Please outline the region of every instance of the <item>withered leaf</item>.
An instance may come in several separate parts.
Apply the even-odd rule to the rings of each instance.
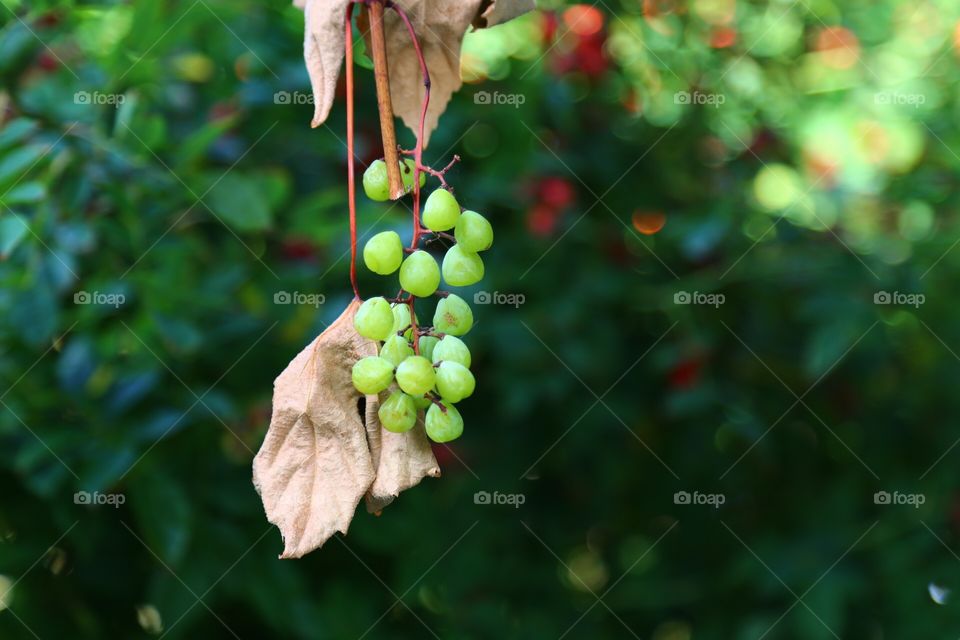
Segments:
[[[425,432],[422,411],[415,427],[406,433],[393,433],[382,428],[377,414],[380,402],[389,396],[389,390],[382,393],[380,398],[368,396],[366,408],[366,421],[373,464],[376,469],[376,478],[366,494],[366,506],[369,513],[377,513],[392,502],[401,492],[416,485],[425,476],[440,477],[440,469]]]
[[[262,498],[268,520],[279,527],[285,544],[281,558],[297,558],[319,547],[337,531],[346,533],[361,498],[366,494],[368,509],[378,511],[391,502],[402,490],[416,485],[425,475],[439,476],[439,469],[420,423],[406,435],[383,431],[376,414],[379,404],[378,396],[367,396],[365,415],[360,414],[359,401],[363,396],[352,386],[351,369],[356,360],[377,353],[377,344],[358,335],[352,323],[360,302],[354,300],[335,322],[294,358],[275,381],[273,409],[269,430],[253,464],[253,482]]]
[[[533,0],[396,0],[397,4],[407,13],[419,37],[431,78],[431,99],[425,127],[425,144],[454,92],[460,88],[460,53],[463,37],[469,27],[491,27],[536,8]],[[326,120],[332,106],[335,88],[343,58],[345,10],[349,0],[293,0],[296,5],[305,10],[305,60],[313,88],[315,109],[312,126],[317,127]],[[395,12],[387,11],[385,18],[385,30],[390,78],[390,86],[394,110],[411,130],[417,130],[424,88],[418,61],[405,26]]]

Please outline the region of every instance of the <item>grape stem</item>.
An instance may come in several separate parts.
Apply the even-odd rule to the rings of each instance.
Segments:
[[[447,409],[445,405],[441,401],[441,399],[431,392],[426,394],[425,393],[425,397],[431,401],[431,402],[439,407],[442,413],[447,413]]]
[[[452,192],[453,190],[445,179],[445,174],[461,159],[459,155],[454,155],[453,158],[447,166],[440,170],[436,170],[426,165],[419,166],[418,168],[422,171],[436,178],[440,181],[442,187]],[[403,155],[414,155],[416,150],[405,150],[401,148],[399,151]]]
[[[431,234],[435,236],[432,240],[443,238],[444,239],[455,242],[455,237],[451,234],[444,232],[438,232],[429,230],[425,228],[421,228],[420,232],[422,235]]]
[[[382,10],[375,10],[374,5],[394,10],[407,29],[422,73],[424,90],[414,150],[404,150],[393,142],[389,144],[384,136],[384,150],[389,172],[392,163],[388,160],[398,153],[414,157],[412,189],[413,201],[412,221],[413,235],[410,247],[403,251],[408,254],[418,249],[422,235],[433,234],[426,242],[433,242],[442,239],[455,242],[455,237],[448,233],[432,232],[421,225],[420,218],[421,193],[420,178],[422,172],[439,179],[442,188],[452,191],[444,176],[461,158],[456,154],[443,169],[437,170],[423,164],[425,125],[431,94],[431,78],[421,45],[413,25],[405,11],[392,0],[351,0],[346,7],[345,34],[346,87],[347,97],[348,196],[350,220],[351,250],[350,278],[355,297],[360,300],[356,271],[357,245],[355,165],[354,150],[354,85],[352,20],[353,6],[358,3],[367,7],[371,23],[376,22],[381,29],[379,34],[371,33],[380,111],[381,128],[385,129],[385,116],[389,116],[391,126],[393,114],[389,101],[389,90],[386,66],[386,52],[382,37]],[[411,323],[397,334],[401,335],[412,329],[414,354],[419,355],[419,338],[425,335],[443,338],[444,334],[434,332],[432,327],[418,329],[415,312],[416,296],[411,294],[404,299],[402,289],[391,302],[409,305]],[[386,82],[387,113],[384,112],[384,102],[381,98],[381,90]],[[444,299],[450,293],[437,290],[436,295]],[[391,192],[395,182],[390,175]],[[446,408],[435,400],[445,413]]]
[[[350,269],[350,281],[356,300],[360,299],[357,281],[356,259],[357,253],[356,193],[354,151],[354,91],[353,58],[353,42],[352,23],[353,3],[346,6],[345,33],[346,103],[348,166],[348,200],[350,235],[351,258]]]
[[[405,11],[390,0],[372,0],[383,2],[384,6],[390,8],[396,12],[407,27],[423,76],[424,92],[414,154],[415,162],[413,180],[413,236],[411,244],[411,249],[416,249],[419,243],[421,233],[420,212],[421,193],[420,182],[420,174],[424,167],[422,159],[425,133],[425,123],[429,106],[431,82],[429,72],[418,37],[410,20]],[[413,334],[413,347],[415,355],[419,355],[419,333],[417,329],[415,310],[415,296],[410,295],[409,304]]]

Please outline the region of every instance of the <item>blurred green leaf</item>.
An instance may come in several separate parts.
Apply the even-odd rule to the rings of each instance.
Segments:
[[[0,259],[7,259],[29,232],[29,222],[21,216],[16,214],[12,213],[0,216]]]

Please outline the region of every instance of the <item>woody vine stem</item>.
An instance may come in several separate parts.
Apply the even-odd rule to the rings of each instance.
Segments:
[[[425,125],[430,99],[431,82],[429,72],[421,46],[412,23],[404,10],[391,0],[351,0],[346,9],[345,33],[346,96],[348,168],[348,202],[350,223],[351,251],[350,280],[356,299],[360,299],[356,270],[357,254],[356,193],[354,146],[354,87],[352,14],[355,5],[363,5],[369,9],[377,6],[394,10],[407,28],[423,76],[424,94],[422,101],[415,148],[411,150],[388,147],[396,142],[393,136],[384,135],[384,148],[388,169],[396,165],[395,159],[398,151],[402,154],[414,157],[414,171],[412,184],[413,206],[412,218],[413,232],[411,246],[405,251],[409,253],[416,250],[424,233],[433,233],[421,227],[420,208],[421,198],[420,175],[424,172],[438,179],[443,188],[450,189],[444,177],[447,171],[459,160],[459,156],[454,156],[451,162],[443,169],[437,170],[423,164],[422,160]],[[416,297],[411,294],[404,298],[399,295],[395,301],[409,305],[414,352],[419,355],[419,336],[435,334],[418,330],[414,305]],[[374,59],[379,72],[386,80],[386,52],[381,38],[373,37]],[[382,130],[385,122],[392,123],[393,114],[388,100],[378,100],[381,116]],[[382,8],[372,16],[372,20],[382,20]],[[449,234],[434,234],[434,241]],[[444,292],[437,291],[437,295],[444,296]]]

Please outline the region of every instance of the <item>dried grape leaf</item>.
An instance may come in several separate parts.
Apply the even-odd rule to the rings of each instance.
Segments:
[[[396,0],[397,4],[407,13],[420,40],[431,78],[431,99],[425,127],[425,144],[454,92],[460,88],[460,53],[463,37],[470,26],[491,27],[536,8],[533,0],[466,0],[458,2],[439,0]],[[312,126],[317,127],[325,121],[332,106],[337,79],[343,58],[345,11],[349,0],[294,0],[294,4],[305,10],[305,33],[304,56],[313,89],[315,109]],[[394,11],[387,11],[384,22],[393,109],[414,133],[418,125],[424,88],[418,62],[405,25]]]
[[[376,470],[376,478],[366,494],[366,506],[369,513],[377,513],[392,502],[401,492],[416,485],[426,476],[439,477],[441,472],[425,432],[422,413],[413,429],[404,433],[393,433],[382,428],[377,413],[381,401],[389,397],[390,390],[382,393],[380,397],[368,396],[366,407],[366,421],[373,463]]]
[[[253,483],[262,497],[268,520],[280,528],[285,546],[281,558],[297,558],[320,546],[337,531],[346,532],[359,502],[374,481],[375,472],[358,403],[362,395],[352,386],[351,367],[359,358],[376,354],[376,344],[356,334],[352,321],[360,302],[354,300],[343,314],[294,359],[275,381],[272,418],[265,440],[253,463]]]
[[[253,464],[253,482],[263,501],[268,520],[280,529],[285,545],[281,558],[298,558],[319,547],[337,531],[346,533],[360,500],[365,496],[369,512],[379,512],[404,490],[417,484],[425,476],[439,477],[440,471],[420,420],[412,431],[400,435],[383,430],[377,416],[380,397],[362,395],[352,386],[351,366],[360,358],[377,354],[377,344],[358,335],[352,323],[360,302],[354,300],[335,322],[295,357],[275,381],[273,411],[269,430]],[[359,400],[365,398],[364,415],[360,413]]]

